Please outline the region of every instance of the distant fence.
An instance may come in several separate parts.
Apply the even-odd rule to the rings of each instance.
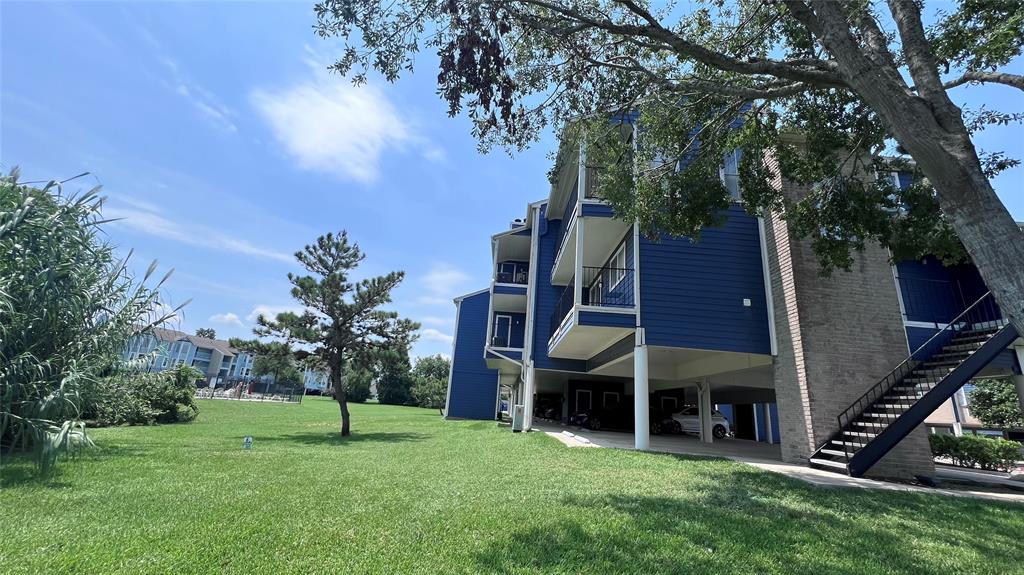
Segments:
[[[197,388],[194,396],[198,399],[217,399],[259,401],[273,401],[289,403],[301,403],[305,391],[303,383],[275,383],[249,377],[233,377],[231,378],[210,378],[197,382]]]

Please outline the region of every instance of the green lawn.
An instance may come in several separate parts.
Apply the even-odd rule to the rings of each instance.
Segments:
[[[311,398],[296,406],[205,400],[194,424],[94,430],[100,450],[64,464],[52,480],[39,484],[20,463],[4,467],[0,497],[0,573],[580,573],[1007,573],[1024,571],[1024,507],[941,496],[821,489],[733,462],[601,449],[569,449],[542,434],[513,434],[489,422],[443,422],[435,411],[376,405],[353,406],[354,436],[343,441],[336,436],[337,406],[326,399]],[[251,453],[240,449],[246,434],[256,438]]]

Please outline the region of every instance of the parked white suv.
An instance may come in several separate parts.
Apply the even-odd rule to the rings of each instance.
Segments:
[[[698,407],[686,407],[679,412],[671,415],[672,419],[680,424],[682,433],[691,433],[700,435],[700,421]],[[732,434],[731,430],[730,423],[722,413],[715,409],[712,414],[712,433],[714,438],[721,439]]]

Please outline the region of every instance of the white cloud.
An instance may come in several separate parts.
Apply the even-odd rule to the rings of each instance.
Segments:
[[[228,312],[226,313],[221,313],[215,314],[209,317],[208,321],[219,324],[240,327],[244,327],[242,322],[238,316],[234,313]]]
[[[470,279],[469,275],[451,264],[441,263],[435,263],[426,274],[418,279],[422,294],[417,298],[419,303],[439,305],[451,303],[455,296],[459,295],[462,286]]]
[[[156,212],[156,207],[143,202],[124,198],[118,198],[122,202],[133,207],[106,206],[103,211],[104,217],[118,219],[112,224],[129,228],[137,232],[195,246],[211,248],[244,255],[290,263],[294,261],[293,257],[286,253],[255,245],[244,239],[235,238],[206,227],[187,223],[186,218],[179,221],[173,221]]]
[[[189,80],[181,71],[176,61],[166,56],[160,59],[170,73],[170,85],[176,92],[191,103],[209,123],[220,129],[230,132],[238,132],[233,120],[234,112],[220,101],[216,96],[197,83]]]
[[[258,316],[262,315],[269,319],[273,319],[280,313],[290,311],[298,314],[303,312],[302,308],[295,306],[274,306],[261,304],[254,307],[250,313],[246,317],[247,320],[251,322],[256,322]]]
[[[434,328],[425,328],[420,331],[421,338],[425,341],[443,342],[449,345],[453,343],[453,336],[444,333]]]
[[[342,77],[328,74],[315,56],[307,62],[313,70],[312,78],[286,88],[274,90],[256,89],[250,95],[251,102],[268,123],[276,138],[303,169],[326,172],[343,178],[364,182],[373,182],[379,174],[379,161],[382,154],[392,150],[403,150],[410,144],[421,148],[421,156],[432,162],[444,162],[445,152],[413,131],[408,114],[398,111],[382,90],[371,84],[355,86]]]
[[[425,316],[423,316],[418,320],[423,324],[427,325],[444,326],[451,326],[454,322],[454,317]]]

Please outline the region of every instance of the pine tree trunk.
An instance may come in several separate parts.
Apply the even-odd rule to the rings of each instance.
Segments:
[[[350,435],[350,414],[347,403],[347,394],[343,392],[337,392],[336,395],[339,405],[341,414],[341,425],[340,432],[342,437],[346,437]]]
[[[347,402],[347,392],[342,383],[341,370],[341,366],[331,366],[331,378],[336,400],[338,402],[341,415],[341,422],[340,433],[342,437],[346,437],[350,435],[350,414]]]

